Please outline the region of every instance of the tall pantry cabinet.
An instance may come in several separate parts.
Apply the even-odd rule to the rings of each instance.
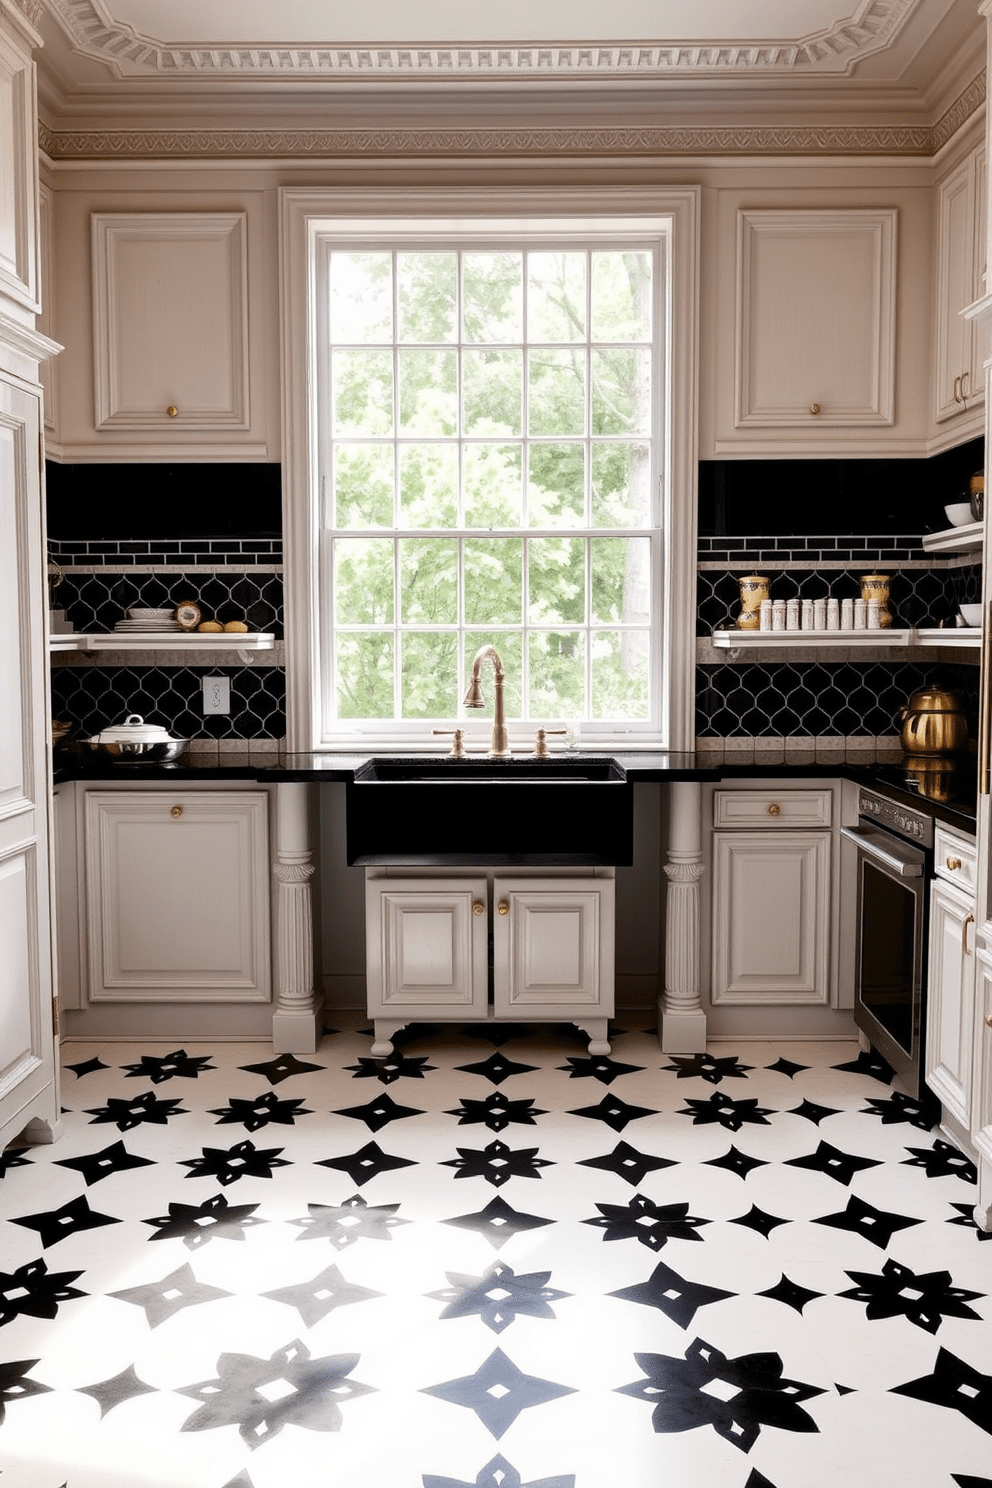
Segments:
[[[41,42],[23,11],[10,0],[0,0],[0,948],[0,1148],[23,1131],[30,1141],[51,1141],[57,1136],[59,1115],[55,1050],[50,859],[51,792],[45,583],[46,557],[42,494],[43,424],[39,365],[55,347],[34,329],[39,310],[38,192],[35,64],[32,49]]]

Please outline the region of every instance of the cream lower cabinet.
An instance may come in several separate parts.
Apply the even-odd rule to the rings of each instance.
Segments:
[[[926,1030],[926,1082],[939,1098],[945,1111],[968,1133],[971,1121],[975,972],[974,941],[975,897],[937,879],[931,885]]]
[[[978,1158],[979,1186],[974,1218],[980,1229],[992,1232],[992,958],[987,951],[979,950],[977,954],[976,997],[974,1007],[973,1094],[971,1108],[970,1134],[974,1151]]]
[[[830,826],[832,793],[828,790],[716,790],[713,797],[711,983],[711,1004],[829,1004],[833,997],[832,917],[833,840]]]
[[[270,901],[268,846],[268,794],[265,790],[177,789],[165,784],[136,789],[123,786],[110,789],[77,788],[74,842],[66,841],[66,851],[73,853],[78,888],[76,934],[81,972],[65,1018],[68,1031],[195,1037],[201,1023],[204,1032],[251,1036],[271,1026]],[[250,1004],[258,1009],[257,1030],[250,1015]]]
[[[366,880],[367,965],[368,1010],[375,1023],[374,1055],[382,1058],[391,1052],[393,1034],[413,1021],[529,1020],[574,1022],[589,1035],[591,1053],[609,1053],[608,1021],[614,1010],[614,882],[611,869],[584,876],[388,875],[388,870],[369,870]],[[489,958],[490,927],[492,932],[492,977]]]

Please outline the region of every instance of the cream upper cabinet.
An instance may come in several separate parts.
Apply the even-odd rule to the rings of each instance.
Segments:
[[[9,301],[16,314],[26,311],[33,315],[39,308],[38,187],[35,73],[26,21],[10,16],[0,28],[0,297]]]
[[[986,152],[981,144],[937,184],[937,218],[934,416],[938,424],[951,420],[973,424],[975,435],[983,433],[984,379],[977,327],[961,312],[985,293],[985,248]],[[966,436],[966,429],[954,430],[955,442]]]

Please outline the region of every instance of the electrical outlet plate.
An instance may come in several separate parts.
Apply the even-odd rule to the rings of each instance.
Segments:
[[[228,715],[230,711],[230,679],[226,677],[206,677],[202,679],[203,699],[203,711],[205,715]]]

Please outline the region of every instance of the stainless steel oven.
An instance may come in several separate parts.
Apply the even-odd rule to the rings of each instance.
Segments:
[[[866,1040],[889,1062],[915,1096],[925,1097],[921,1055],[925,1034],[925,984],[929,881],[932,875],[933,819],[928,814],[900,804],[876,791],[860,789],[858,826],[844,828],[846,871],[856,877],[854,1020]]]

